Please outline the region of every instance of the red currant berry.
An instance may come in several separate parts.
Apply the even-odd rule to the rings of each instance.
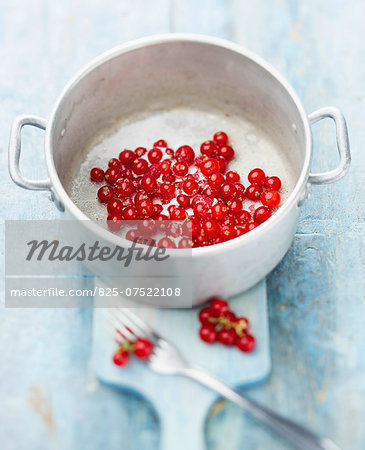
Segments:
[[[153,344],[149,340],[142,338],[138,338],[135,342],[133,346],[133,351],[134,355],[140,359],[147,359],[149,358],[153,351]]]
[[[200,328],[199,333],[201,340],[202,340],[207,343],[211,343],[215,342],[217,337],[217,333],[214,327],[214,326],[205,324]]]
[[[125,207],[122,213],[122,215],[124,220],[138,220],[139,218],[139,214],[137,209],[133,206],[127,206],[129,207]]]
[[[105,173],[105,180],[110,184],[114,184],[118,179],[122,177],[122,172],[120,169],[111,167],[113,168],[106,169],[108,170]]]
[[[183,194],[181,194],[177,196],[177,201],[181,207],[185,208],[185,209],[189,208],[190,204],[190,200],[189,197]]]
[[[242,227],[236,227],[236,233],[237,233],[236,237],[239,237],[245,234],[246,233],[246,229]]]
[[[227,225],[222,225],[221,228],[220,233],[220,237],[225,240],[230,240],[236,237],[236,231],[234,227],[235,226]]]
[[[180,207],[173,207],[175,208],[171,210],[170,215],[171,220],[174,220],[181,221],[186,219],[187,214],[184,208]]]
[[[226,161],[229,161],[233,159],[234,155],[234,151],[232,147],[228,145],[223,145],[225,146],[220,147],[218,151],[219,156],[223,157]]]
[[[118,159],[114,158],[113,158],[108,161],[108,167],[111,168],[118,168],[119,170],[120,166],[120,161]]]
[[[238,200],[231,200],[227,203],[229,210],[229,212],[235,216],[239,216],[243,209],[242,202]]]
[[[154,204],[154,211],[152,215],[152,218],[156,218],[163,210],[163,206],[160,204]]]
[[[187,175],[189,169],[187,164],[184,162],[177,162],[173,167],[173,171],[176,176],[183,177],[186,175]]]
[[[254,350],[256,342],[255,343],[255,339],[252,335],[248,334],[245,334],[245,335],[241,337],[237,340],[236,344],[239,349],[244,352],[250,352]]]
[[[176,248],[176,243],[175,245],[174,241],[167,237],[163,237],[165,238],[160,239],[157,245],[158,247],[163,248]]]
[[[192,240],[186,237],[183,237],[178,243],[178,248],[183,249],[192,248],[193,242],[192,244]]]
[[[166,174],[170,173],[171,167],[171,161],[169,160],[163,160],[159,165],[159,169],[161,173],[162,174]]]
[[[218,147],[216,143],[212,141],[208,140],[204,142],[203,142],[200,147],[201,154],[208,156],[215,156],[218,152]]]
[[[207,177],[208,177],[214,173],[216,173],[220,171],[220,167],[219,162],[217,159],[213,158],[209,158],[203,162],[200,166],[200,170],[203,175]]]
[[[263,223],[264,222],[269,218],[271,217],[271,213],[270,209],[264,206],[257,208],[254,214],[254,218],[255,222],[259,223]]]
[[[98,168],[92,168],[90,172],[90,177],[91,181],[98,182],[100,182],[104,180],[104,172],[102,169]]]
[[[191,147],[187,145],[183,145],[176,150],[175,157],[178,162],[182,162],[183,161],[190,165],[194,162],[195,156],[194,151]]]
[[[167,142],[165,140],[161,139],[157,141],[153,144],[153,147],[159,147],[166,148],[167,146]]]
[[[215,188],[220,188],[224,182],[224,176],[219,172],[215,173],[213,173],[208,179],[208,183],[210,187]]]
[[[264,187],[267,189],[273,189],[278,191],[281,187],[281,181],[279,177],[273,176],[271,177],[266,177],[264,181]]]
[[[121,214],[111,214],[113,215],[108,215],[107,219],[107,223],[110,230],[115,231],[121,230],[120,229],[122,225],[123,218]]]
[[[240,180],[240,176],[237,172],[233,171],[228,171],[226,174],[226,181],[232,183],[238,183]]]
[[[259,168],[252,169],[248,176],[248,179],[251,184],[255,184],[262,185],[264,182],[266,176],[263,170]]]
[[[134,179],[134,176],[132,170],[129,168],[127,168],[122,171],[122,177],[125,178],[132,180]]]
[[[123,202],[119,199],[117,198],[113,198],[115,199],[110,200],[107,205],[107,210],[110,215],[119,214],[121,214],[124,208]]]
[[[250,222],[246,224],[246,232],[252,231],[254,229],[259,226],[259,223],[255,222]]]
[[[224,174],[226,172],[227,168],[227,162],[223,157],[219,156],[218,155],[217,159],[219,163],[219,169],[222,174]]]
[[[98,198],[101,203],[107,203],[113,198],[114,194],[114,189],[110,186],[104,186],[100,188],[97,193]]]
[[[122,197],[129,197],[134,193],[135,189],[135,188],[132,181],[126,178],[124,179],[120,179],[116,181],[115,186],[116,193]]]
[[[216,133],[215,132],[213,139],[215,143],[221,146],[226,145],[228,142],[228,137],[226,133],[221,131]]]
[[[124,366],[128,363],[129,359],[129,352],[124,350],[120,351],[117,351],[113,356],[113,363],[117,366]]]
[[[120,153],[119,158],[119,160],[123,165],[128,166],[132,164],[135,159],[136,156],[134,152],[130,150],[124,150]]]
[[[237,337],[235,331],[232,329],[227,330],[223,329],[218,334],[218,341],[224,345],[226,346],[230,346],[234,345],[237,339]]]
[[[210,319],[214,317],[210,308],[209,307],[205,307],[207,308],[204,308],[200,311],[198,316],[201,323],[204,324],[211,324]]]
[[[238,335],[243,331],[247,331],[248,330],[250,325],[248,319],[244,317],[238,317],[235,322],[236,326],[235,328]]]
[[[174,158],[174,152],[171,148],[167,148],[166,150],[166,154],[170,156],[172,158]]]
[[[230,226],[234,228],[237,224],[237,221],[235,217],[233,216],[228,216],[227,218],[223,220],[222,225],[226,225]]]
[[[134,198],[134,202],[136,203],[144,199],[148,199],[149,197],[149,195],[147,193],[140,191],[138,192],[137,192]]]
[[[281,199],[280,195],[278,191],[273,189],[269,189],[267,190],[266,190],[262,193],[260,198],[263,205],[266,206],[271,209],[275,209],[280,203]]]
[[[215,199],[219,194],[219,189],[210,187],[211,186],[207,186],[203,191],[202,194],[206,197],[210,198],[211,199]]]
[[[141,182],[141,186],[144,191],[148,193],[152,193],[156,191],[157,187],[158,187],[157,182],[155,177],[149,175],[145,175],[144,177],[143,175]]]
[[[238,224],[243,225],[247,224],[251,219],[251,216],[249,212],[245,210],[242,210],[240,214],[236,216],[236,217]]]
[[[162,180],[166,183],[174,183],[176,179],[175,175],[174,174],[170,172],[171,173],[165,174],[162,176]]]
[[[221,222],[222,221],[227,217],[228,213],[228,209],[225,203],[221,202],[217,202],[212,208],[212,214],[215,219]]]
[[[145,154],[146,154],[147,150],[145,147],[137,147],[134,152],[135,152],[135,155],[139,158]]]
[[[131,229],[127,231],[126,235],[126,239],[133,242],[134,241],[138,238],[140,234],[138,230],[134,229]]]
[[[247,198],[251,200],[256,201],[260,199],[260,196],[262,192],[262,186],[258,184],[250,184],[252,185],[248,186],[245,192]]]
[[[235,322],[237,318],[235,314],[231,311],[229,310],[223,314],[225,319],[229,321],[231,323],[228,325],[228,329],[231,328],[232,323],[236,323]]]
[[[245,187],[240,183],[235,183],[236,193],[237,200],[238,199],[242,201],[245,199]]]
[[[223,299],[219,297],[215,297],[217,298],[213,298],[210,302],[210,308],[213,315],[214,313],[216,317],[223,314],[227,312],[229,309],[228,303]]]
[[[175,193],[175,186],[172,184],[164,182],[160,186],[160,192],[163,198],[167,199],[171,199],[174,197]]]
[[[206,237],[210,239],[218,237],[220,233],[220,226],[218,222],[214,219],[207,219],[209,220],[205,220],[202,226],[202,228]]]
[[[148,153],[148,160],[149,160],[151,164],[156,164],[160,162],[163,156],[163,154],[161,150],[159,149],[153,148],[155,149],[151,149]]]
[[[148,167],[148,163],[146,160],[139,158],[135,160],[132,165],[132,171],[137,175],[141,175],[145,173],[147,171]]]
[[[226,199],[231,199],[235,196],[236,192],[236,190],[235,186],[231,183],[225,182],[225,184],[224,182],[220,188],[219,193],[219,195],[220,197]]]
[[[198,217],[199,218],[204,218],[208,217],[210,210],[209,205],[205,202],[198,202],[200,203],[196,203],[193,208],[194,212],[194,215]]]
[[[198,193],[199,186],[198,182],[191,178],[187,178],[183,183],[182,188],[184,192],[188,195],[194,195],[197,191]]]
[[[154,207],[153,203],[151,199],[144,199],[136,203],[136,208],[138,212],[141,216],[146,217],[146,218],[151,217],[154,212]]]

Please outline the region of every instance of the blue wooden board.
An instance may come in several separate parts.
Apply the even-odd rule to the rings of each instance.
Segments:
[[[262,0],[258,2],[239,0],[99,0],[31,1],[0,2],[0,122],[0,214],[2,231],[4,219],[50,219],[60,217],[45,193],[23,191],[13,184],[7,173],[7,146],[11,121],[17,114],[28,113],[48,117],[56,97],[70,77],[84,64],[111,47],[135,38],[161,32],[199,32],[233,40],[256,52],[277,67],[297,91],[308,113],[325,105],[334,105],[342,109],[348,121],[353,160],[349,176],[334,185],[313,188],[311,198],[302,205],[302,217],[296,237],[288,254],[267,280],[273,372],[264,384],[246,389],[248,395],[322,434],[329,435],[346,449],[365,449],[365,329],[363,325],[365,280],[365,200],[363,189],[365,175],[364,128],[365,104],[365,40],[363,36],[365,3],[357,0],[309,0],[302,2],[283,0]],[[158,449],[160,422],[150,405],[137,396],[98,384],[90,369],[92,312],[85,310],[4,310],[0,309],[0,449],[48,449],[87,450]],[[219,402],[210,410],[205,430],[209,449],[285,449],[285,445],[252,421],[236,406]],[[42,153],[44,134],[38,130],[24,130],[22,166],[29,177],[39,178],[46,175]],[[332,127],[322,123],[314,127],[314,171],[334,167],[337,161]],[[4,280],[0,276],[0,303],[4,303]],[[3,233],[0,233],[0,252],[3,256]]]
[[[117,368],[110,359],[117,347],[110,332],[110,325],[106,317],[106,309],[94,308],[93,359],[95,372],[100,380],[109,384],[137,392],[154,405],[160,419],[162,432],[161,445],[162,450],[201,450],[206,448],[204,432],[207,413],[217,397],[215,393],[190,380],[179,377],[165,376],[154,373],[144,364],[136,359],[132,359],[126,368]],[[198,335],[199,323],[197,316],[199,309],[176,310],[147,308],[136,308],[134,312],[180,349],[182,353],[191,364],[201,367],[233,386],[246,386],[263,380],[269,375],[270,367],[269,334],[265,282],[261,282],[244,294],[239,295],[230,300],[230,306],[236,314],[247,316],[251,323],[251,329],[257,340],[258,346],[251,354],[244,354],[235,348],[228,348],[218,344],[208,345],[200,340]],[[100,280],[96,280],[97,285],[104,286]],[[100,300],[95,297],[95,305]]]

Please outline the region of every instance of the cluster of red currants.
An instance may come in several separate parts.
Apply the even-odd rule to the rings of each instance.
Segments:
[[[130,353],[134,354],[138,358],[144,360],[149,358],[153,351],[153,344],[149,340],[142,338],[137,338],[136,341],[132,342],[126,339],[123,342],[113,356],[113,361],[115,365],[120,366],[125,366],[129,361],[130,357]]]
[[[249,327],[249,322],[247,318],[243,317],[238,317],[230,310],[227,302],[221,298],[215,298],[210,301],[209,307],[203,308],[199,313],[199,319],[202,325],[199,331],[200,338],[205,342],[210,344],[217,341],[226,346],[231,346],[235,345],[240,350],[244,352],[251,352],[255,347],[255,339],[252,335],[248,333]]]
[[[143,147],[138,147],[135,151],[123,149],[118,158],[111,159],[105,172],[99,168],[91,169],[90,176],[92,181],[101,183],[104,179],[108,184],[99,189],[97,195],[100,202],[106,204],[108,213],[107,222],[110,229],[114,231],[120,230],[123,220],[150,220],[158,223],[168,220],[185,222],[185,229],[193,240],[183,237],[177,245],[168,236],[159,241],[158,246],[184,248],[205,246],[224,242],[249,232],[268,219],[280,203],[281,180],[275,176],[266,176],[262,169],[258,168],[251,171],[248,176],[249,186],[245,189],[237,172],[227,170],[228,163],[234,158],[235,152],[228,142],[228,135],[223,132],[216,132],[212,140],[204,141],[200,147],[200,155],[196,157],[194,150],[189,145],[184,145],[175,150],[168,148],[165,140],[158,140],[149,151]],[[257,208],[252,204],[246,211],[242,205],[245,198],[255,203],[261,201],[262,205]],[[134,240],[138,233],[134,230],[129,230],[126,239]],[[171,236],[177,239],[179,231],[175,227]]]

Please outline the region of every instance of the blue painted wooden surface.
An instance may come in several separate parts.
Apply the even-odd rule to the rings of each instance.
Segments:
[[[154,373],[140,361],[132,359],[126,369],[122,370],[113,364],[111,356],[116,349],[116,344],[110,331],[110,323],[107,319],[105,309],[95,307],[93,321],[93,366],[98,379],[105,383],[138,393],[151,402],[158,415],[161,426],[161,450],[205,450],[204,428],[208,412],[218,397],[215,392],[183,377],[169,376]],[[231,308],[239,316],[246,315],[250,321],[250,329],[258,341],[254,352],[248,354],[238,353],[236,348],[228,349],[220,344],[208,347],[198,336],[199,322],[196,309],[167,309],[137,308],[136,314],[144,320],[177,347],[189,363],[205,370],[234,387],[244,387],[261,382],[269,375],[271,366],[269,344],[268,313],[265,281],[261,281],[253,288],[230,299]],[[105,303],[105,298],[95,297],[95,305]],[[107,286],[96,278],[95,285],[103,287]],[[124,299],[123,306],[128,307],[128,299]],[[130,307],[135,306],[132,301]]]
[[[365,313],[364,290],[364,173],[365,41],[363,37],[365,3],[355,0],[309,0],[305,2],[282,0],[252,2],[236,0],[163,0],[77,1],[16,0],[0,3],[0,122],[1,219],[58,217],[46,194],[23,191],[13,185],[7,174],[6,150],[10,124],[15,115],[26,112],[47,117],[56,97],[67,80],[85,63],[106,49],[130,39],[158,32],[181,31],[206,33],[234,40],[257,52],[280,70],[295,87],[308,112],[329,104],[341,107],[348,121],[354,159],[351,172],[345,179],[333,185],[313,188],[311,198],[303,205],[301,222],[290,252],[268,279],[268,289],[273,365],[272,375],[264,385],[246,390],[251,396],[323,434],[328,434],[346,449],[365,449],[365,335],[363,319]],[[159,424],[153,409],[136,397],[98,385],[90,369],[91,310],[5,310],[0,312],[0,445],[2,449],[101,449],[158,449]],[[206,426],[209,449],[281,449],[286,447],[231,404],[220,403],[211,410]],[[337,160],[332,127],[322,124],[315,126],[315,152],[314,169],[333,167]],[[33,130],[24,132],[24,156],[22,162],[25,172],[34,177],[45,175],[42,163],[42,132]],[[3,282],[1,278],[1,299],[3,303]]]

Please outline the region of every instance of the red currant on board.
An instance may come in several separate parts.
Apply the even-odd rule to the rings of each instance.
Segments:
[[[151,341],[148,340],[143,338],[138,338],[134,343],[133,347],[133,351],[134,355],[138,357],[140,359],[147,359],[151,356],[154,347]]]
[[[109,186],[104,186],[100,188],[97,193],[98,198],[101,203],[107,203],[112,199],[114,195],[114,191],[113,187]]]
[[[226,313],[229,309],[228,303],[223,299],[219,297],[215,298],[213,298],[210,302],[210,309],[212,313],[213,314],[220,315]]]
[[[211,308],[207,307],[205,308],[204,308],[200,311],[198,316],[201,323],[204,324],[209,324],[212,322],[209,320],[217,316],[212,315],[212,311]]]
[[[98,168],[92,168],[90,172],[90,177],[91,181],[100,182],[104,180],[104,172],[102,169]]]
[[[271,213],[270,209],[264,206],[257,208],[254,214],[254,218],[255,222],[260,223],[262,223],[271,217]]]
[[[271,177],[266,177],[264,181],[264,186],[266,189],[270,189],[279,190],[281,187],[281,181],[279,177],[273,176]]]
[[[113,354],[113,363],[117,366],[124,366],[128,363],[129,359],[129,352],[125,350],[119,350]]]
[[[214,327],[215,326],[205,324],[200,328],[199,333],[200,337],[203,341],[207,343],[211,343],[215,342],[217,337],[217,333]]]
[[[266,176],[263,170],[259,168],[252,169],[248,176],[248,179],[251,184],[257,184],[262,185],[264,182]]]
[[[262,192],[262,186],[258,184],[250,184],[252,185],[248,186],[245,192],[246,197],[251,200],[256,201],[260,199],[260,196]]]
[[[214,142],[219,145],[222,146],[227,144],[228,142],[228,137],[226,133],[222,131],[218,131],[220,132],[215,133],[213,137]]]
[[[245,334],[237,340],[236,344],[239,349],[243,352],[250,352],[255,348],[256,342],[254,337],[250,334]]]
[[[222,329],[218,334],[218,338],[219,342],[226,346],[231,346],[235,344],[237,337],[235,331],[232,329],[226,330]]]
[[[274,189],[268,189],[263,192],[262,193],[260,198],[263,205],[266,206],[271,209],[275,209],[280,203],[281,199],[280,195],[278,191]]]

